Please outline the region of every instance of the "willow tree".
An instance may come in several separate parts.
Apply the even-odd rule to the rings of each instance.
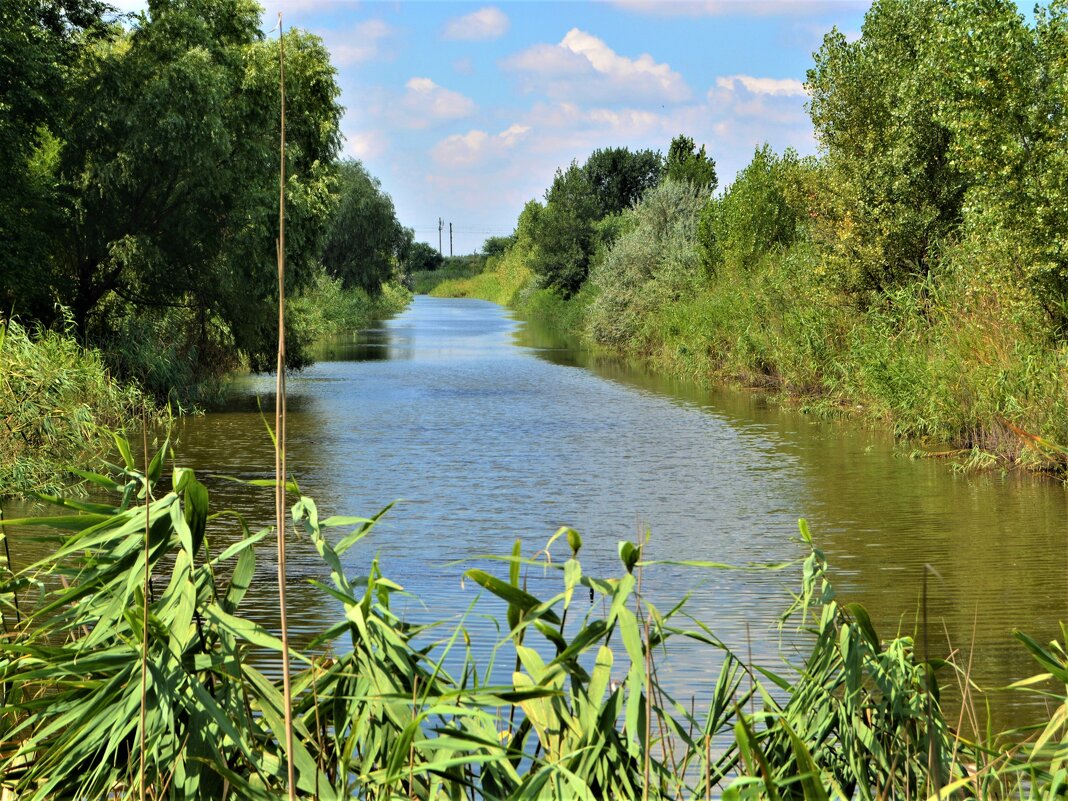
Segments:
[[[260,9],[252,0],[152,0],[148,11],[82,49],[63,90],[68,96],[50,174],[56,214],[46,237],[52,265],[33,277],[71,311],[79,333],[90,342],[107,345],[119,368],[162,389],[176,378],[230,365],[241,353],[254,369],[270,367],[274,349],[270,310],[277,292],[274,277],[278,158],[277,42],[267,41],[259,29]],[[334,202],[332,169],[339,147],[339,92],[326,49],[318,38],[295,30],[286,34],[288,165],[287,243],[289,275],[295,288],[310,277]],[[299,343],[294,342],[293,353],[300,360]]]

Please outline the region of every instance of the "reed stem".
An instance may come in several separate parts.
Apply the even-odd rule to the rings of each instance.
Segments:
[[[285,258],[285,112],[284,33],[281,12],[278,18],[280,51],[279,62],[281,119],[280,130],[279,231],[277,244],[278,300],[278,354],[277,358],[275,442],[277,564],[282,654],[283,687],[288,793],[289,801],[296,801],[296,787],[293,756],[294,745],[293,740],[292,699],[286,602],[286,551],[285,544],[286,516],[285,499],[286,477],[285,442],[286,432],[285,375],[285,304],[284,281]]]

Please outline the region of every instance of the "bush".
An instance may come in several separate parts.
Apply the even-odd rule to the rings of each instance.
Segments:
[[[774,249],[788,248],[797,238],[803,215],[802,210],[790,202],[790,185],[801,165],[796,153],[789,149],[779,158],[767,144],[757,149],[750,164],[740,172],[722,198],[709,203],[702,212],[699,230],[699,241],[712,267],[720,259],[732,260],[744,269],[750,269],[762,255]]]
[[[99,351],[82,349],[72,337],[64,333],[40,329],[32,335],[14,320],[7,320],[0,331],[0,497],[57,491],[74,477],[69,468],[74,465],[98,471],[104,458],[114,447],[109,429],[119,429],[130,420],[139,420],[146,410],[152,423],[159,419],[152,401],[135,388],[113,380]]]
[[[597,343],[615,345],[631,344],[652,311],[659,306],[677,300],[684,291],[695,286],[701,276],[696,248],[697,221],[703,202],[697,189],[688,183],[669,180],[647,193],[639,205],[626,214],[630,228],[618,238],[591,276],[597,295],[590,308],[590,332]]]

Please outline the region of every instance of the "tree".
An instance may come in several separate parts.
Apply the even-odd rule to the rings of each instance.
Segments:
[[[410,275],[415,272],[432,271],[439,269],[444,263],[444,259],[437,249],[425,242],[414,242],[409,249],[404,265],[406,274]]]
[[[5,0],[0,5],[0,154],[0,253],[0,306],[31,318],[48,313],[53,302],[49,290],[53,282],[47,267],[50,254],[49,243],[62,219],[55,194],[55,166],[71,99],[68,74],[84,52],[109,32],[102,18],[106,7],[92,0]]]
[[[866,14],[860,39],[851,42],[837,29],[826,36],[808,75],[811,118],[827,163],[828,179],[818,212],[816,232],[844,289],[860,297],[927,275],[941,244],[960,222],[964,184],[956,165],[948,156],[951,134],[940,119],[936,75],[943,70],[937,22],[939,9],[947,7],[949,0],[877,0]]]
[[[341,280],[345,287],[359,287],[373,295],[379,294],[383,282],[387,281],[410,247],[415,248],[409,241],[405,230],[397,220],[392,200],[381,188],[380,182],[369,174],[359,161],[342,161],[338,168],[340,202],[329,229],[323,254],[323,263],[330,275]]]
[[[517,238],[514,234],[506,236],[492,236],[487,238],[483,243],[482,252],[486,257],[502,255],[515,244]]]
[[[624,147],[598,149],[593,152],[583,167],[587,179],[599,203],[599,217],[617,214],[635,205],[646,191],[659,183],[664,167],[663,158],[659,152],[648,150],[633,152]]]
[[[702,194],[709,196],[714,192],[718,184],[714,160],[706,154],[704,144],[698,150],[693,139],[681,134],[672,140],[665,165],[664,177],[676,181],[687,181],[695,186]]]
[[[278,41],[265,41],[259,30],[259,7],[251,0],[157,0],[129,32],[113,27],[108,37],[85,49],[71,73],[70,98],[55,168],[60,224],[49,242],[54,274],[48,277],[51,291],[72,310],[78,329],[87,340],[98,343],[125,342],[139,348],[144,330],[167,331],[158,346],[202,367],[223,368],[240,352],[255,370],[273,364],[272,312],[277,294],[274,264],[278,191]],[[286,34],[287,96],[287,284],[293,290],[309,279],[318,256],[323,220],[332,205],[330,166],[339,147],[339,93],[327,52],[318,38],[295,30]],[[124,348],[111,347],[120,368],[137,375],[149,365],[125,361]],[[303,359],[297,339],[289,350],[294,365]]]
[[[997,273],[974,269],[972,279],[976,285],[1027,290],[1037,297],[1058,326],[1068,322],[1065,299],[1068,288],[1068,156],[1063,145],[1068,135],[1065,100],[1068,89],[1068,5],[1062,0],[1036,10],[1036,26],[1029,29],[1015,4],[1006,0],[960,0],[941,10],[939,18],[938,54],[944,67],[935,74],[939,103],[937,119],[951,135],[947,155],[965,182],[962,231],[983,254],[996,254]]]
[[[795,152],[790,148],[780,157],[766,144],[756,150],[750,163],[740,172],[722,197],[707,204],[701,215],[698,226],[698,240],[702,247],[708,266],[714,269],[716,260],[726,258],[744,269],[752,268],[762,255],[776,248],[787,248],[796,240],[802,220],[802,211],[791,199],[791,185],[802,165]]]
[[[594,224],[598,217],[598,200],[583,170],[573,161],[566,171],[558,169],[551,187],[546,192],[546,205],[536,216],[532,267],[548,287],[558,290],[566,296],[574,294],[586,279],[594,245]]]

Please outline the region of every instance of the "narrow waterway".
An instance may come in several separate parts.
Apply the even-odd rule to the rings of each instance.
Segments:
[[[289,380],[289,464],[304,493],[315,498],[322,514],[369,515],[398,500],[371,538],[346,555],[352,574],[364,573],[376,554],[384,573],[412,594],[397,601],[418,618],[460,615],[479,589],[459,577],[481,555],[505,555],[518,537],[529,557],[565,523],[582,532],[586,574],[618,575],[617,541],[650,533],[648,556],[661,559],[711,560],[739,565],[782,562],[804,555],[796,539],[798,518],[804,517],[830,560],[840,596],[867,604],[882,635],[914,630],[925,564],[930,566],[928,612],[932,650],[962,649],[978,684],[994,688],[1039,671],[1010,633],[1017,627],[1048,641],[1068,614],[1068,493],[1060,484],[997,474],[961,475],[939,462],[908,459],[882,434],[851,423],[823,421],[768,405],[755,393],[705,390],[614,362],[597,362],[514,320],[501,307],[479,300],[418,297],[406,312],[346,344],[337,344],[313,367]],[[210,484],[213,508],[239,508],[255,527],[273,521],[273,496],[221,479],[270,477],[274,459],[259,407],[273,409],[272,379],[251,378],[241,385],[228,409],[185,421],[180,437],[179,463],[193,467]],[[707,623],[723,640],[773,667],[779,662],[775,623],[800,579],[799,571],[729,571],[660,566],[645,575],[646,591],[664,607],[688,593],[690,613]],[[291,559],[291,621],[307,636],[336,618],[337,612],[308,582],[327,573],[308,543],[296,543]],[[269,549],[262,549],[259,582],[246,602],[246,611],[270,624],[276,613]],[[707,661],[683,655],[669,664],[671,684],[701,696],[711,678]],[[995,700],[1000,723],[1019,723],[1033,700],[1004,694]],[[488,649],[499,634],[495,623],[476,613],[467,622],[476,646]],[[531,591],[551,591],[533,574]],[[479,566],[505,573],[490,561]]]

